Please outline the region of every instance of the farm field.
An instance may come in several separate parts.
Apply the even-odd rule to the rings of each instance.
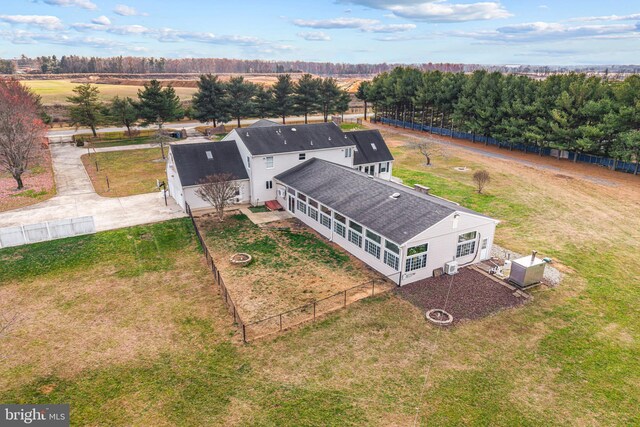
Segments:
[[[41,80],[30,79],[20,81],[29,87],[37,94],[41,96],[44,105],[67,104],[66,97],[73,95],[73,88],[84,82],[66,79],[45,79]],[[95,84],[99,87],[102,100],[109,101],[116,96],[137,98],[137,90],[141,88],[146,80],[140,79],[129,79],[108,78],[95,81],[89,80],[85,81]],[[160,80],[164,85],[172,84],[178,96],[184,101],[190,100],[197,89],[197,77],[193,76],[193,80]],[[270,87],[277,79],[276,75],[245,75],[245,80]],[[354,93],[362,79],[343,77],[338,77],[338,84],[341,88]],[[221,81],[227,81],[232,75],[220,75]],[[300,75],[292,75],[294,80],[298,79]]]
[[[636,425],[640,423],[640,322],[640,265],[635,258],[640,251],[640,194],[638,181],[606,174],[606,181],[595,181],[572,169],[541,169],[517,162],[485,157],[456,147],[438,146],[429,168],[416,151],[403,146],[413,138],[384,131],[396,159],[393,172],[408,184],[419,183],[432,187],[432,192],[501,219],[495,243],[521,253],[534,249],[551,258],[566,277],[558,288],[533,290],[533,302],[442,331],[425,323],[422,311],[392,294],[364,300],[314,323],[275,338],[242,345],[208,273],[187,219],[0,251],[0,309],[9,313],[18,305],[23,318],[4,336],[0,351],[8,361],[0,366],[0,401],[40,403],[70,401],[74,423],[82,425],[236,425],[240,426],[363,425],[460,425]],[[493,179],[482,195],[475,193],[470,175],[479,168],[487,168]]]
[[[73,88],[81,84],[80,82],[74,82],[70,80],[23,80],[22,83],[31,88],[34,92],[42,97],[42,101],[44,105],[60,104],[67,104],[67,97],[73,96]],[[136,98],[138,90],[142,88],[142,82],[138,85],[106,84],[98,84],[100,92],[100,96],[103,101],[109,101],[116,96]],[[183,87],[175,87],[177,95],[183,100],[190,100],[197,88]]]
[[[162,157],[159,145],[157,148],[150,148],[130,150],[100,152],[82,155],[82,161],[96,191],[100,195],[106,197],[121,197],[158,191],[156,187],[156,179],[166,180],[165,163]],[[95,165],[96,160],[98,164],[98,172]],[[107,186],[107,176],[109,181],[109,186]],[[165,147],[166,154],[169,147]]]

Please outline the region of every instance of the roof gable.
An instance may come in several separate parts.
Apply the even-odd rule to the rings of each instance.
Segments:
[[[345,134],[356,146],[356,151],[354,157],[354,165],[358,165],[390,161],[393,161],[394,159],[380,132],[377,130],[363,130],[359,131],[355,131],[345,132]]]
[[[264,127],[279,126],[280,124],[274,121],[266,119],[260,119],[248,126],[248,128]]]
[[[235,141],[231,141],[209,142],[185,144],[172,144],[170,147],[178,174],[182,185],[187,186],[196,185],[207,176],[219,173],[230,173],[239,180],[248,179],[248,175],[241,158]]]
[[[282,182],[306,194],[310,197],[399,244],[403,244],[457,211],[474,212],[433,196],[421,194],[401,185],[370,177],[364,173],[323,160],[313,158],[275,177]],[[400,195],[396,198],[390,197],[395,193]]]
[[[252,155],[274,154],[353,146],[354,142],[345,135],[338,126],[333,123],[320,123],[318,124],[296,125],[283,125],[248,128],[239,128],[235,129],[237,137],[242,141]]]

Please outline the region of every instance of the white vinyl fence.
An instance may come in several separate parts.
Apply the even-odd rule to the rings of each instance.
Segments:
[[[11,227],[0,228],[0,248],[4,248],[69,237],[95,233],[96,231],[94,220],[91,216],[68,219],[56,220],[42,223]]]

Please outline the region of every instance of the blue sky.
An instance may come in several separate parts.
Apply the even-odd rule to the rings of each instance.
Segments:
[[[344,62],[389,62],[393,63],[452,62],[491,64],[627,64],[640,62],[640,4],[635,1],[607,0],[331,0],[324,1],[173,0],[2,0],[0,11],[0,57],[73,54],[103,56],[123,55],[181,57],[216,57]]]

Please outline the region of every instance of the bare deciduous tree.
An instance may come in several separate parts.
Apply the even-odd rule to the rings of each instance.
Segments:
[[[25,188],[21,177],[27,168],[35,148],[45,140],[46,126],[42,121],[37,103],[37,97],[31,91],[16,80],[0,78],[0,169],[5,170],[16,180],[18,190]]]
[[[477,187],[477,191],[481,194],[484,188],[491,180],[489,172],[485,170],[477,170],[473,175],[473,180]]]
[[[414,141],[410,143],[411,147],[418,150],[425,158],[426,164],[425,162],[426,167],[431,165],[431,158],[434,151],[434,147],[433,143],[428,140],[424,139],[419,139],[421,140]]]
[[[207,201],[214,207],[217,213],[219,221],[223,221],[224,212],[224,208],[231,204],[232,200],[238,193],[239,188],[235,181],[236,177],[229,173],[219,173],[208,176],[200,181],[200,188],[195,192],[198,196]]]

